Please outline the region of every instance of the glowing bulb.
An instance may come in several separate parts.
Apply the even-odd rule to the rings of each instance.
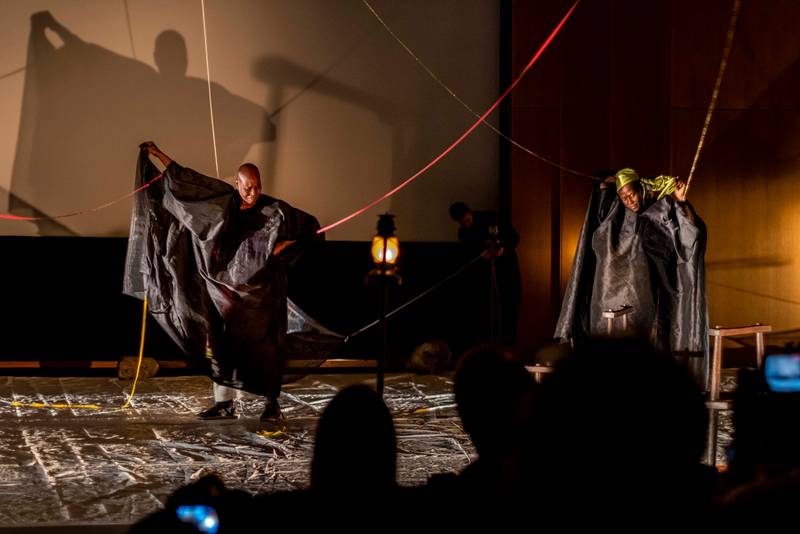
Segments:
[[[384,249],[385,251],[385,263],[392,265],[396,264],[399,254],[399,243],[398,238],[394,236],[386,238],[377,235],[373,238],[372,243],[371,252],[373,260],[376,264],[380,264],[384,263]]]

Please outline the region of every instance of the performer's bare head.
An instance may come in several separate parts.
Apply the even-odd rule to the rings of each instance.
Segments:
[[[241,199],[240,209],[248,209],[254,207],[261,193],[262,187],[258,168],[253,163],[245,163],[239,167],[236,179],[236,188]]]
[[[626,168],[616,172],[616,186],[619,197],[624,206],[632,211],[637,212],[641,210],[643,203],[643,188],[638,174],[632,169]]]

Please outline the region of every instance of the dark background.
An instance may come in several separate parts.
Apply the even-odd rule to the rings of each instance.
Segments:
[[[127,239],[116,238],[35,237],[0,237],[0,245],[5,261],[0,262],[0,279],[4,280],[3,324],[0,360],[75,361],[112,360],[138,354],[142,302],[121,293]],[[289,275],[290,297],[307,313],[323,325],[343,335],[351,334],[379,317],[384,306],[380,287],[365,284],[365,277],[372,265],[367,242],[326,242],[302,256]],[[489,291],[489,281],[480,265],[476,264],[390,319],[391,358],[400,366],[416,346],[425,341],[443,339],[458,353],[469,344],[488,341],[488,317],[478,303]],[[401,254],[402,285],[390,287],[390,310],[406,302],[456,271],[472,259],[457,243],[404,243]],[[381,350],[380,328],[374,327],[350,341],[336,353],[337,357],[375,359]],[[181,359],[183,355],[156,323],[150,318],[144,354],[157,359]]]

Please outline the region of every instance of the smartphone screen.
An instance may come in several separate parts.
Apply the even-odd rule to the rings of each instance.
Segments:
[[[776,354],[768,355],[764,362],[764,375],[768,386],[771,391],[779,393],[800,393],[800,354],[793,353],[791,354]]]
[[[200,532],[208,534],[216,534],[219,527],[219,520],[215,510],[212,507],[200,505],[184,505],[178,507],[176,511],[178,517],[181,521],[192,524]]]

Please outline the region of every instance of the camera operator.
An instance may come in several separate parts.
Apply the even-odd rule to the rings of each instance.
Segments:
[[[509,347],[515,346],[520,300],[521,285],[519,265],[515,249],[519,242],[519,235],[512,226],[499,220],[496,213],[489,211],[473,211],[464,202],[456,202],[449,207],[450,218],[459,224],[458,237],[459,241],[469,248],[470,254],[480,254],[486,260],[484,268],[486,277],[489,281],[492,298],[489,306],[491,319],[490,342]]]

